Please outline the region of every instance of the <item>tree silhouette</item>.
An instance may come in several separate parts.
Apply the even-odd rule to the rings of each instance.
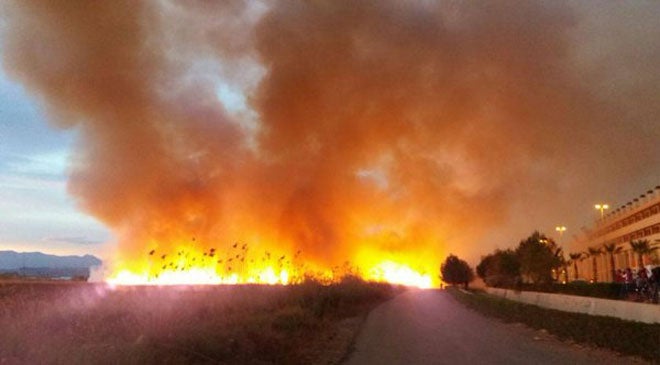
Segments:
[[[497,250],[493,253],[483,257],[476,269],[478,274],[484,281],[488,285],[493,287],[512,285],[519,281],[520,273],[520,263],[516,254],[513,250],[507,249],[509,250]]]
[[[588,250],[584,254],[588,257],[592,259],[592,272],[593,282],[597,282],[598,275],[597,258],[602,252],[600,248],[594,247],[588,247]]]
[[[474,274],[470,266],[463,260],[452,254],[450,254],[441,265],[440,269],[443,281],[452,285],[463,284],[467,288],[469,282],[473,280]]]
[[[520,271],[523,276],[535,283],[551,283],[553,279],[552,270],[562,268],[562,251],[553,240],[540,233],[536,230],[531,236],[520,242],[519,246],[517,247],[516,252],[520,262]]]
[[[643,267],[643,256],[650,254],[654,251],[658,249],[658,247],[653,247],[648,239],[643,239],[641,240],[634,240],[630,242],[631,250],[637,254],[638,262],[638,268]]]
[[[616,243],[611,243],[607,244],[604,244],[603,247],[604,252],[608,253],[609,255],[610,270],[611,276],[611,281],[615,281],[616,274],[615,265],[614,255],[619,253],[622,249],[622,247],[617,247]]]
[[[569,262],[573,265],[574,271],[574,279],[576,280],[579,278],[577,262],[582,262],[585,258],[582,252],[578,252],[576,253],[569,253]]]

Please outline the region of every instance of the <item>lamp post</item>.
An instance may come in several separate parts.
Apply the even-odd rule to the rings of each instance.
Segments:
[[[555,229],[558,233],[559,231],[560,239],[560,241],[562,237],[564,232],[565,232],[567,228],[564,226],[556,226]]]
[[[607,204],[597,204],[593,207],[598,210],[600,211],[601,219],[603,218],[604,214],[604,210],[609,209],[609,205]]]
[[[555,229],[559,234],[559,241],[561,245],[561,243],[563,234],[566,230],[567,228],[566,227],[562,225],[563,226],[556,226]],[[563,267],[561,272],[564,276],[564,279],[561,281],[564,285],[567,281],[566,273],[567,274],[565,267]],[[555,279],[559,281],[560,277],[559,273],[555,273]],[[552,270],[555,271],[555,269]]]

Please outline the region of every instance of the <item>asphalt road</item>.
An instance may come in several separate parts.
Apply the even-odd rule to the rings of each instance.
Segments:
[[[557,340],[543,331],[534,330],[520,324],[508,324],[479,314],[464,307],[446,292],[437,290],[418,290],[407,292],[381,305],[371,312],[357,338],[354,350],[345,363],[349,365],[360,364],[522,364],[614,364],[641,363],[633,359],[621,357],[608,351],[582,347]]]

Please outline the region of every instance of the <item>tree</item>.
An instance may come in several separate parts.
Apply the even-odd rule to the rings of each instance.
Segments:
[[[583,253],[586,255],[584,256],[591,258],[592,260],[592,272],[593,282],[597,282],[598,274],[597,257],[602,254],[602,252],[600,248],[594,247],[588,247],[587,251]]]
[[[560,281],[561,268],[566,274],[566,272],[567,262],[564,256],[564,253],[562,248],[557,246],[554,250],[555,261],[557,262],[557,267],[555,267],[556,274],[554,278],[556,281]]]
[[[450,254],[441,265],[440,269],[443,281],[453,285],[464,284],[465,288],[468,288],[468,283],[474,279],[474,274],[470,266],[463,260],[452,254]]]
[[[480,278],[486,282],[488,276],[495,264],[494,261],[494,254],[490,254],[481,258],[480,263],[476,267],[476,273]]]
[[[577,262],[582,262],[585,258],[582,252],[578,252],[576,253],[569,253],[569,258],[570,256],[569,262],[573,265],[574,271],[574,278],[575,280],[579,279]]]
[[[496,250],[493,254],[483,257],[477,268],[477,273],[484,281],[487,285],[495,287],[502,286],[509,286],[513,285],[518,281],[520,274],[520,263],[515,252],[509,249],[507,250]]]
[[[520,272],[524,278],[534,283],[551,283],[553,279],[552,271],[562,267],[562,251],[553,240],[540,233],[536,230],[531,236],[520,242],[515,252],[518,257],[520,264]]]
[[[644,266],[643,263],[643,256],[648,255],[658,249],[658,247],[653,247],[648,239],[641,239],[643,240],[631,241],[630,244],[632,251],[636,253],[638,258],[638,269]]]
[[[604,244],[603,247],[604,252],[608,253],[609,255],[610,270],[611,276],[611,280],[612,282],[616,281],[616,273],[614,255],[619,253],[622,249],[622,247],[617,247],[616,243],[613,242],[608,244]]]

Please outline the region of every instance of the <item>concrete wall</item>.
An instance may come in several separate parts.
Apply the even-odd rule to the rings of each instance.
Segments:
[[[512,300],[524,303],[557,310],[595,315],[615,317],[626,320],[648,323],[660,323],[660,304],[655,304],[639,303],[620,300],[613,300],[569,295],[534,292],[513,291],[513,290],[494,288],[487,288],[486,291],[493,295]]]

